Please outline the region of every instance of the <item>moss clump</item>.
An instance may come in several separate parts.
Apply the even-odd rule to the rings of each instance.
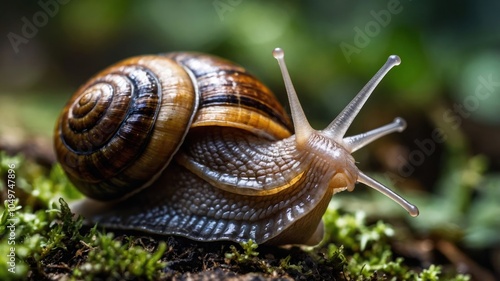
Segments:
[[[336,257],[343,254],[346,264],[344,270],[349,277],[348,280],[413,280],[418,281],[429,280],[469,280],[470,276],[460,274],[456,275],[452,274],[448,276],[442,275],[440,266],[432,265],[420,272],[415,270],[410,266],[405,264],[403,257],[395,257],[390,244],[392,237],[395,232],[392,226],[381,221],[371,224],[367,223],[363,212],[342,214],[334,204],[331,204],[323,218],[324,219],[327,236],[322,247],[328,248],[328,257]]]
[[[79,279],[92,280],[96,277],[109,277],[119,279],[134,277],[146,280],[152,280],[158,277],[166,263],[158,262],[167,247],[164,243],[159,243],[158,247],[153,253],[141,247],[129,245],[123,245],[119,240],[113,240],[112,235],[97,231],[96,227],[84,231],[82,228],[83,218],[74,216],[65,201],[60,197],[57,205],[52,196],[62,195],[68,183],[60,168],[56,166],[47,174],[39,173],[35,179],[24,176],[25,172],[20,169],[32,167],[32,163],[27,163],[20,157],[8,157],[0,152],[0,176],[4,177],[12,167],[17,167],[15,181],[17,185],[13,188],[15,199],[4,201],[5,205],[0,210],[0,264],[9,266],[7,271],[0,271],[0,280],[24,280],[28,278],[33,280],[56,279],[66,276],[71,276]],[[8,194],[9,187],[1,182],[0,189],[3,197]]]
[[[92,244],[88,245],[90,249],[86,261],[73,271],[74,276],[88,280],[94,280],[99,277],[104,279],[108,278],[117,279],[131,279],[137,277],[142,277],[148,280],[152,280],[157,277],[159,273],[167,264],[159,261],[166,249],[166,244],[162,241],[154,253],[149,253],[139,246],[123,245],[120,241],[114,240],[112,233],[103,234],[99,233],[95,238]]]
[[[258,244],[256,243],[251,239],[246,242],[239,243],[241,244],[239,245],[243,248],[244,252],[242,253],[239,252],[234,245],[230,245],[231,252],[226,253],[225,255],[226,259],[231,260],[233,260],[239,263],[246,263],[250,262],[260,254],[256,251],[254,251],[258,248]]]

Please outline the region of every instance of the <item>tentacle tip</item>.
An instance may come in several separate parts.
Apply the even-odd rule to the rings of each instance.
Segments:
[[[272,53],[273,53],[274,58],[276,59],[280,59],[284,58],[284,52],[281,48],[277,47],[279,48],[275,48]]]
[[[400,117],[396,117],[394,120],[394,124],[395,122],[398,128],[397,131],[400,132],[404,131],[405,130],[407,126],[407,122],[402,118]]]
[[[388,59],[388,63],[394,66],[400,65],[401,61],[400,57],[396,55],[390,55]]]
[[[407,210],[410,215],[410,216],[415,217],[417,217],[419,214],[419,210],[416,206],[412,205],[410,205]]]

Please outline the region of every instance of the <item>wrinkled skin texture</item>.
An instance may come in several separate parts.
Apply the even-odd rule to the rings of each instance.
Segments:
[[[315,149],[317,153],[301,153],[296,149],[294,137],[274,142],[253,136],[237,130],[222,129],[220,130],[200,130],[189,135],[177,157],[179,165],[170,165],[152,186],[117,204],[101,203],[88,200],[80,205],[77,210],[87,216],[89,220],[112,228],[141,230],[159,234],[171,234],[184,236],[195,240],[206,241],[222,240],[243,241],[252,239],[258,243],[277,244],[318,244],[323,235],[322,217],[333,193],[346,188],[337,184],[354,184],[356,172],[355,163],[348,160],[340,161],[334,158],[353,159],[342,148],[325,138],[321,147],[302,147],[307,150]],[[224,163],[228,161],[227,157],[238,154],[250,156],[238,166],[228,168]],[[265,168],[285,167],[269,173]],[[245,185],[249,190],[233,192]],[[262,174],[248,171],[260,167],[254,171],[265,170]],[[348,164],[347,169],[343,166],[335,166],[337,163]],[[283,188],[289,181],[294,183]],[[322,143],[315,140],[312,144]],[[323,138],[319,134],[314,138]]]

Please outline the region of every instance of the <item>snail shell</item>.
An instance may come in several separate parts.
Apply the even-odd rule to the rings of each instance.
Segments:
[[[158,234],[179,235],[202,241],[226,240],[237,241],[254,240],[258,243],[279,244],[317,244],[324,235],[321,220],[333,193],[347,189],[352,190],[356,182],[362,182],[388,195],[414,215],[418,214],[417,208],[357,169],[351,152],[388,133],[404,129],[405,125],[402,119],[364,134],[344,138],[345,132],[377,84],[392,66],[399,64],[399,58],[391,56],[386,64],[333,122],[325,130],[317,131],[309,126],[289,78],[281,49],[276,49],[274,54],[280,64],[289,96],[295,135],[289,118],[270,90],[240,66],[217,57],[195,53],[173,53],[155,56],[143,56],[127,59],[100,72],[78,90],[68,103],[59,118],[55,132],[55,146],[58,159],[69,178],[81,192],[91,198],[77,204],[74,209],[89,220],[111,228],[139,230]]]

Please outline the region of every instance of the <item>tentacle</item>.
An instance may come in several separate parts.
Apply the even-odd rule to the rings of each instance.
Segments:
[[[392,67],[399,65],[401,61],[399,57],[395,55],[391,55],[383,66],[361,90],[356,96],[329,125],[323,132],[338,142],[341,143],[343,137],[364,104],[379,83]]]
[[[394,121],[388,124],[370,131],[353,136],[347,137],[343,139],[345,149],[352,153],[372,142],[384,136],[393,132],[402,132],[406,127],[406,121],[400,117],[394,119]]]
[[[419,215],[419,211],[417,207],[410,203],[390,189],[367,175],[360,171],[358,175],[358,182],[362,183],[380,192],[388,197],[397,203],[406,210],[411,216],[415,217]]]
[[[279,64],[282,74],[287,92],[290,105],[292,118],[293,120],[297,144],[302,145],[306,143],[310,135],[314,131],[310,125],[305,115],[294,88],[284,60],[284,52],[281,48],[277,48],[273,50],[273,55],[277,60]]]

